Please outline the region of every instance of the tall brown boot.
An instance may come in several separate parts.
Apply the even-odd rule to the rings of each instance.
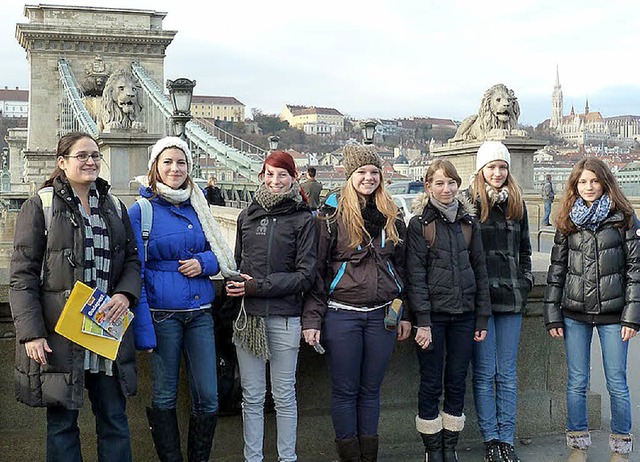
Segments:
[[[347,439],[335,439],[336,448],[339,458],[340,462],[360,462],[360,450],[359,441],[358,437],[354,437]]]
[[[378,453],[379,439],[378,435],[359,435],[360,458],[360,462],[377,462]]]

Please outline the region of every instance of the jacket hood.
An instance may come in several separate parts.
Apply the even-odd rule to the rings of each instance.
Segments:
[[[458,217],[466,215],[472,216],[476,216],[476,206],[471,202],[467,196],[459,192],[456,197],[461,206],[458,213]],[[421,215],[429,202],[430,195],[425,192],[419,194],[412,202],[411,207],[412,212],[416,215]]]

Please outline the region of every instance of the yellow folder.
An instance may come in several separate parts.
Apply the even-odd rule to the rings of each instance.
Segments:
[[[81,311],[85,304],[93,293],[93,289],[77,280],[73,289],[64,307],[60,317],[55,327],[57,333],[79,345],[111,360],[115,360],[121,342],[114,339],[99,336],[83,332],[82,328],[84,317]]]

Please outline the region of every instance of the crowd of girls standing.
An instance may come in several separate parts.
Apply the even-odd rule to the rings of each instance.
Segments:
[[[278,461],[296,462],[297,406],[295,385],[300,338],[326,356],[331,386],[331,412],[337,452],[341,462],[376,462],[379,444],[380,390],[396,342],[412,335],[420,368],[417,424],[427,462],[458,462],[456,446],[465,423],[464,404],[467,370],[472,364],[474,400],[487,462],[519,462],[515,449],[518,343],[527,296],[533,285],[527,209],[520,188],[510,170],[511,154],[501,142],[487,141],[480,146],[470,188],[460,195],[461,179],[451,161],[434,160],[426,173],[424,194],[414,201],[415,214],[407,228],[385,186],[382,161],[372,146],[346,145],[343,152],[346,181],[341,189],[327,197],[316,218],[312,214],[292,157],[284,151],[273,151],[264,162],[254,200],[238,217],[235,258],[221,235],[203,193],[190,178],[193,161],[188,145],[180,138],[166,137],[154,144],[138,202],[126,214],[99,175],[102,157],[94,139],[86,133],[72,133],[59,139],[56,169],[41,192],[27,201],[18,215],[11,269],[10,295],[18,345],[16,370],[17,398],[31,406],[47,406],[47,460],[81,460],[77,421],[82,386],[87,387],[97,421],[98,460],[132,460],[124,397],[136,393],[135,348],[151,352],[153,393],[147,413],[158,456],[162,461],[182,461],[176,408],[180,361],[184,356],[191,393],[187,454],[189,461],[209,461],[218,413],[214,328],[210,311],[216,295],[210,277],[222,271],[226,293],[239,306],[232,333],[241,377],[244,460],[262,462],[267,362],[276,413]],[[544,299],[544,321],[552,337],[564,339],[568,371],[566,436],[572,462],[586,461],[589,438],[586,399],[590,370],[590,348],[594,327],[601,340],[604,370],[611,402],[610,462],[627,461],[632,448],[630,397],[626,377],[628,343],[640,327],[640,224],[606,163],[587,157],[573,167],[554,221],[557,225]],[[116,320],[130,308],[135,313],[134,328],[126,333],[116,361],[109,361],[62,338],[54,330],[66,294],[77,279],[103,290],[113,297],[103,311]]]

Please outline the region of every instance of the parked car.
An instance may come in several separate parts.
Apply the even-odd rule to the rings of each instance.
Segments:
[[[393,200],[400,210],[402,214],[404,221],[408,225],[411,218],[414,215],[411,208],[413,201],[419,194],[396,194],[392,195]]]
[[[387,191],[392,195],[409,194],[416,194],[424,192],[424,183],[420,181],[396,181],[386,187]]]

